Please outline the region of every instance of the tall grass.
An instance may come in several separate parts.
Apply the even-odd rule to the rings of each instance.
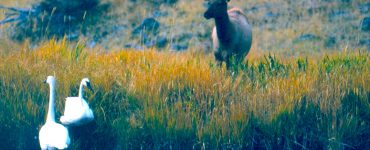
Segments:
[[[0,137],[1,145],[6,145],[11,149],[38,149],[38,132],[45,120],[48,101],[48,86],[41,82],[49,75],[55,75],[57,80],[56,115],[58,120],[64,108],[64,97],[77,95],[79,82],[84,77],[89,77],[96,92],[87,92],[85,96],[94,111],[95,121],[85,126],[69,128],[72,139],[72,149],[191,149],[224,149],[228,148],[267,149],[359,149],[370,147],[370,61],[368,52],[355,52],[332,54],[316,58],[309,57],[305,58],[284,59],[280,56],[268,55],[243,63],[236,75],[217,66],[212,56],[196,52],[175,53],[152,50],[139,51],[127,50],[105,53],[86,50],[83,45],[73,46],[64,41],[60,42],[50,41],[36,50],[24,50],[0,56],[0,128],[2,133]]]

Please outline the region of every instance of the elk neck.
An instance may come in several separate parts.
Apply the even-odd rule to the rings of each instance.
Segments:
[[[215,17],[215,21],[217,34],[218,38],[221,43],[229,43],[231,40],[232,35],[233,37],[233,31],[232,24],[228,15],[227,11],[226,11],[222,13],[222,15]]]

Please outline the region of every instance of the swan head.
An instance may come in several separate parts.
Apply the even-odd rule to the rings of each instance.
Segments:
[[[90,81],[88,78],[83,78],[81,82],[82,85],[86,86],[89,90],[94,91],[91,86]]]
[[[44,83],[49,83],[47,84],[54,85],[55,83],[55,77],[53,76],[48,76],[46,80],[44,80]]]

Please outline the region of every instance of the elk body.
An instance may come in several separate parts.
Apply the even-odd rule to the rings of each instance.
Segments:
[[[241,63],[250,50],[252,42],[252,31],[251,27],[248,22],[246,17],[240,8],[233,8],[227,11],[227,3],[230,0],[215,0],[211,1],[208,1],[208,8],[204,14],[205,19],[215,19],[215,27],[213,28],[212,35],[214,54],[217,61],[221,62],[226,62],[226,67],[229,68],[232,64],[236,64]]]

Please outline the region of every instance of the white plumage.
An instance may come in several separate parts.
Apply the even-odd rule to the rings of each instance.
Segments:
[[[93,112],[86,101],[83,97],[83,87],[85,86],[91,90],[90,82],[88,78],[84,78],[81,82],[78,97],[68,97],[66,98],[64,116],[61,117],[60,120],[64,125],[81,125],[92,121],[94,118]]]
[[[70,141],[68,130],[63,125],[53,122],[46,122],[44,126],[41,129],[39,133],[39,140],[41,149],[45,150],[47,149],[51,149],[55,148],[60,149],[65,149],[69,147]]]
[[[54,148],[61,149],[65,149],[69,147],[70,141],[68,130],[67,128],[62,125],[55,122],[55,108],[54,104],[55,102],[54,98],[55,84],[55,78],[52,76],[48,76],[47,80],[45,82],[49,84],[50,88],[50,94],[49,105],[46,123],[42,126],[39,132],[39,140],[41,149],[45,150],[46,149],[56,149]]]

